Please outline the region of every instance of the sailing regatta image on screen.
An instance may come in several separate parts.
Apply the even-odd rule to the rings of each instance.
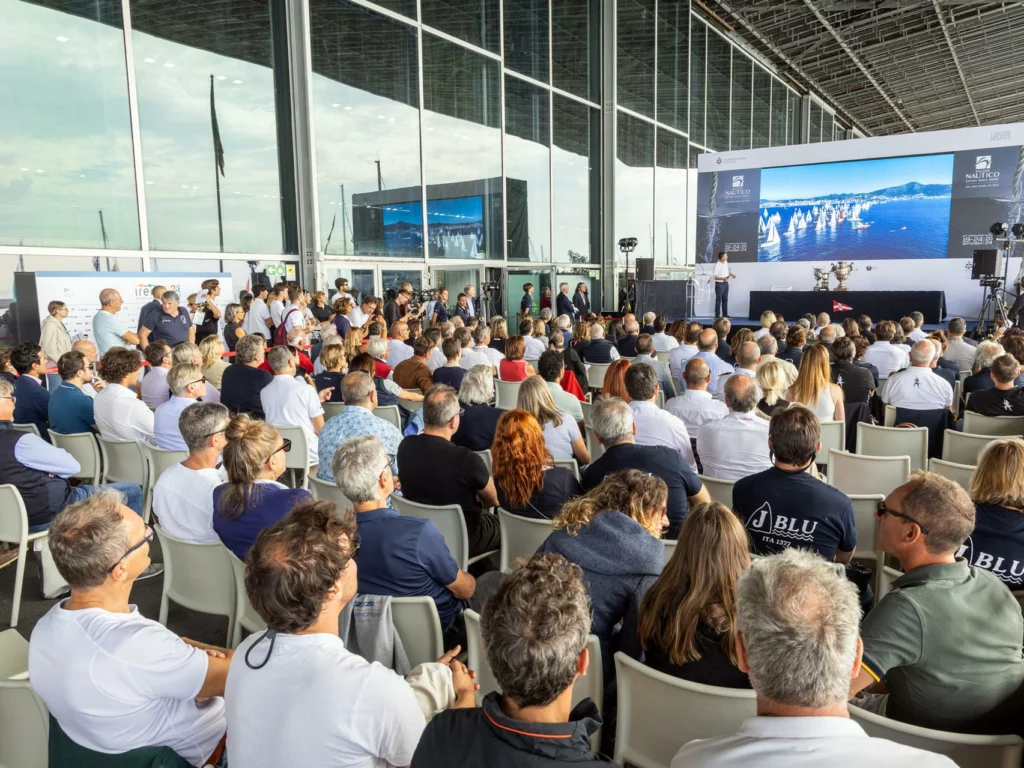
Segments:
[[[429,252],[432,257],[459,258],[485,258],[483,210],[483,196],[477,196],[427,200],[427,225],[429,244]]]
[[[757,257],[758,262],[947,258],[954,154],[948,153],[923,156],[874,159],[761,169]]]

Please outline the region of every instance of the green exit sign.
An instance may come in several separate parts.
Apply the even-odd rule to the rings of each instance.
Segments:
[[[264,272],[267,277],[282,277],[285,273],[285,267],[283,263],[271,263],[265,265]]]

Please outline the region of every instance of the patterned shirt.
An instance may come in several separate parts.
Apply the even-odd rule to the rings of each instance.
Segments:
[[[317,478],[329,482],[334,482],[332,463],[337,450],[346,440],[365,435],[373,435],[379,438],[391,461],[392,471],[397,475],[398,471],[396,458],[399,444],[402,438],[401,432],[393,424],[373,415],[372,411],[360,406],[346,406],[340,413],[327,421],[319,436],[318,452],[319,458]]]

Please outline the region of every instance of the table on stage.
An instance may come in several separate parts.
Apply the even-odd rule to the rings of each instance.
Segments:
[[[790,324],[806,313],[828,313],[833,322],[866,314],[876,322],[882,319],[897,321],[915,311],[920,311],[924,316],[924,323],[935,324],[943,322],[945,314],[945,299],[943,291],[750,291],[749,320],[759,320],[762,313],[767,310],[782,314]],[[850,308],[841,310],[840,305]]]

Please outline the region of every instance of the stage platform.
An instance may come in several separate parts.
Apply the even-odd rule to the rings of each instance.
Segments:
[[[751,320],[744,318],[730,318],[733,328],[745,327],[756,328],[760,328],[760,322]],[[710,316],[695,316],[689,319],[700,323],[705,326],[709,326],[714,322],[715,318]],[[924,323],[923,327],[925,331],[944,330],[947,328],[947,323],[935,324]],[[965,319],[968,330],[974,330],[977,326],[977,319]],[[787,318],[787,326],[793,323]],[[670,317],[670,321],[676,319]]]

